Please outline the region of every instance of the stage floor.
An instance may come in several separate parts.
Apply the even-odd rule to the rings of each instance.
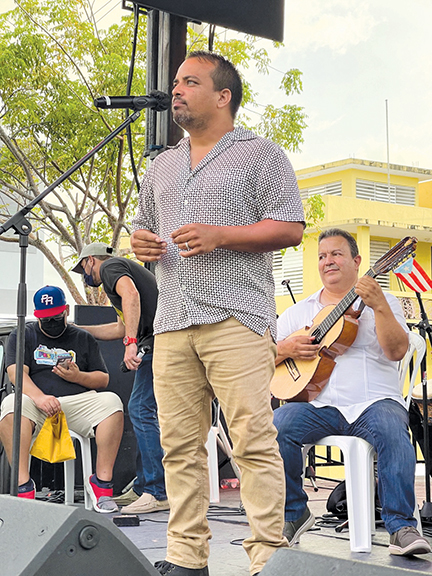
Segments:
[[[209,521],[213,537],[210,544],[211,550],[209,569],[211,576],[249,576],[248,559],[241,545],[242,540],[250,534],[246,517],[240,509],[240,497],[239,490],[220,490],[221,503],[210,506]],[[410,572],[432,574],[432,554],[408,558],[389,555],[388,550],[389,537],[384,528],[379,528],[373,538],[372,553],[351,553],[349,546],[349,531],[337,533],[333,527],[316,527],[303,535],[300,543],[295,546],[296,550],[347,560],[366,563],[373,566],[404,569],[406,574]],[[166,527],[168,512],[140,515],[140,526],[121,528],[125,535],[137,546],[150,562],[164,559],[166,550]],[[317,484],[319,489],[317,493],[308,484],[306,488],[309,496],[309,505],[317,519],[327,512],[326,507],[327,498],[336,483],[318,479]],[[424,478],[418,477],[416,481],[416,491],[420,508],[425,498]],[[305,554],[305,562],[311,562],[311,555]],[[425,531],[432,531],[432,526],[425,526]],[[291,572],[287,566],[287,575]],[[400,571],[396,569],[395,574]]]

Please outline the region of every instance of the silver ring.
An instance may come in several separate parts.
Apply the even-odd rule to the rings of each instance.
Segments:
[[[185,244],[186,246],[186,250],[189,251],[192,249],[190,248],[188,243],[186,240]]]

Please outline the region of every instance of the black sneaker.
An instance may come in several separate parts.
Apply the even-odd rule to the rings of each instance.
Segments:
[[[301,535],[314,525],[315,521],[315,518],[307,506],[305,511],[301,517],[297,520],[293,522],[287,521],[284,526],[283,535],[288,539],[288,545],[291,547],[298,541]]]
[[[155,563],[155,567],[161,575],[174,576],[209,576],[208,566],[200,569],[195,569],[187,568],[176,565],[164,560]]]
[[[406,555],[425,554],[431,552],[431,547],[428,541],[423,537],[419,533],[413,526],[405,526],[393,534],[390,535],[390,540],[389,553],[395,555]]]

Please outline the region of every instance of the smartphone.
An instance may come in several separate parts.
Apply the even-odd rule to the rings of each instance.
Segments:
[[[69,364],[71,363],[72,359],[69,355],[68,357],[62,357],[58,358],[56,365],[58,366],[60,365],[65,368],[68,368]]]

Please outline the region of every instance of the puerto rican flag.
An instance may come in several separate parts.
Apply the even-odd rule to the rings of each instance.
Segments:
[[[414,258],[411,258],[394,270],[395,275],[412,290],[416,292],[425,292],[432,289],[432,281],[423,269]]]

